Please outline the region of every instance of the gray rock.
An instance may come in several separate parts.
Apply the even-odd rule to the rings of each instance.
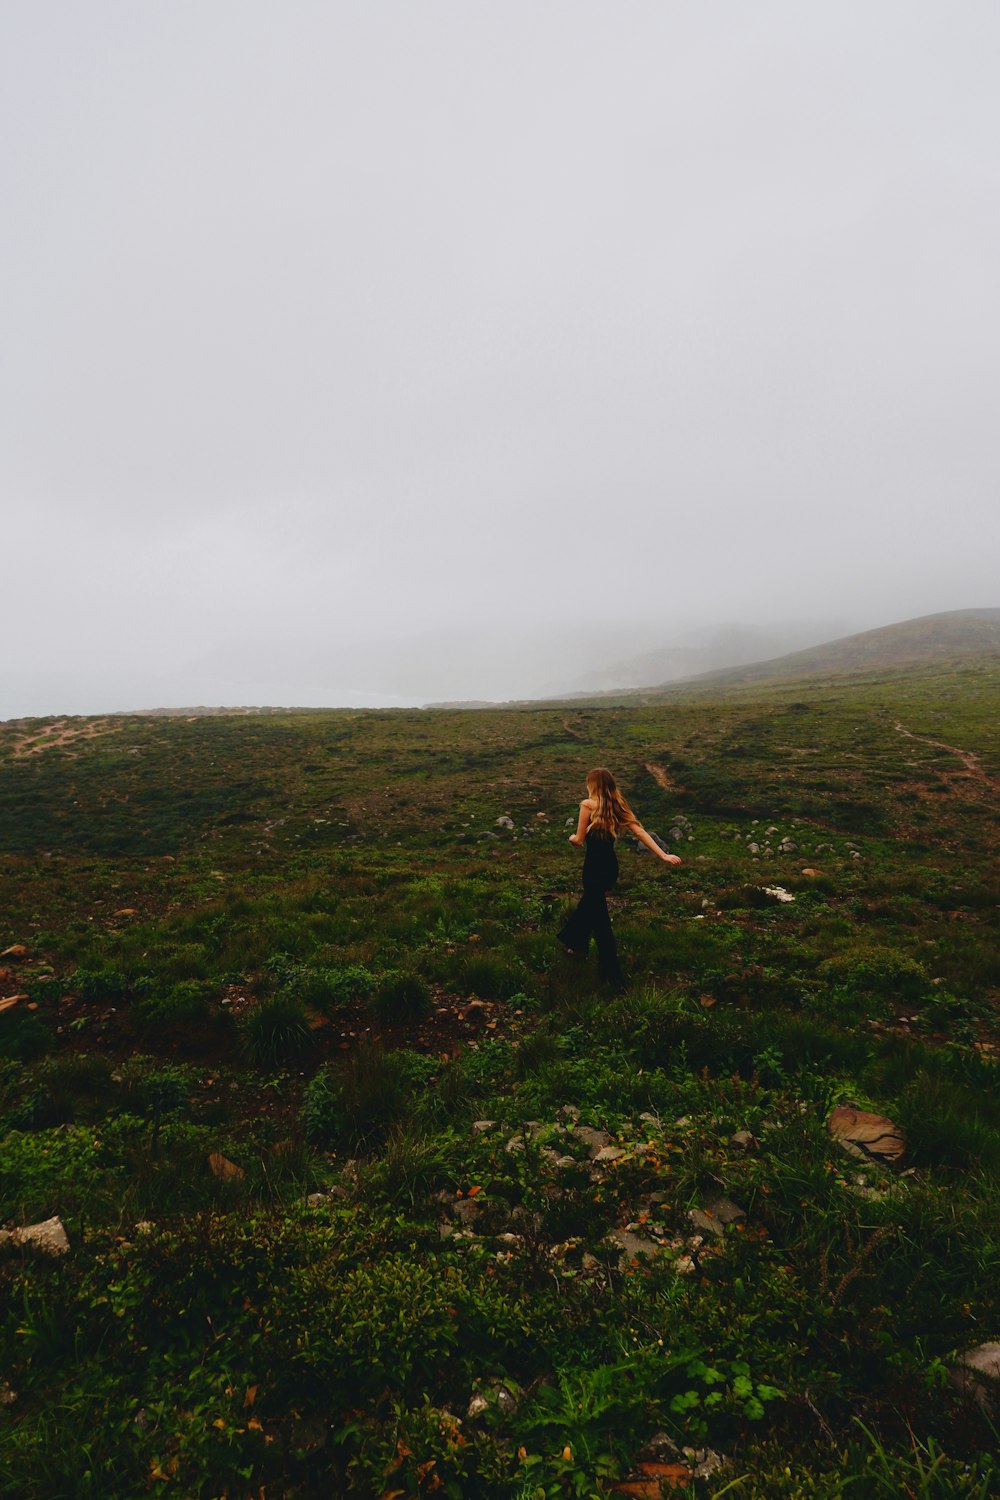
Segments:
[[[593,1158],[594,1162],[599,1164],[604,1163],[610,1164],[624,1155],[623,1149],[612,1145],[601,1148]]]
[[[756,1143],[755,1138],[751,1132],[745,1129],[735,1132],[730,1138],[730,1144],[744,1150],[751,1149]]]
[[[653,1463],[664,1463],[677,1462],[681,1456],[679,1447],[666,1432],[661,1431],[654,1434],[635,1456],[638,1462]]]
[[[640,1257],[651,1258],[662,1254],[664,1247],[654,1240],[639,1236],[627,1230],[616,1229],[608,1236],[608,1240],[619,1247],[621,1261],[625,1263],[638,1260]]]
[[[755,842],[751,842],[747,845],[748,851],[752,854],[760,854],[760,846]]]
[[[686,1446],[682,1451],[684,1458],[693,1468],[693,1474],[695,1478],[707,1478],[712,1476],[728,1462],[727,1458],[710,1449],[696,1449]]]
[[[495,826],[504,828],[509,830],[513,830],[514,826],[513,820],[507,815],[502,815],[496,819]]]
[[[519,1400],[519,1390],[513,1383],[496,1382],[484,1390],[474,1393],[467,1408],[467,1418],[475,1419],[494,1406],[504,1415],[510,1415],[516,1410]]]
[[[951,1379],[956,1388],[974,1396],[984,1409],[994,1410],[1000,1400],[1000,1342],[988,1342],[965,1353],[951,1371]]]
[[[18,1399],[17,1394],[7,1382],[0,1380],[0,1406],[9,1406],[14,1404]]]
[[[716,1236],[722,1236],[726,1225],[745,1217],[745,1211],[725,1195],[706,1194],[702,1208],[689,1209],[687,1218],[698,1229]]]
[[[457,1200],[453,1205],[451,1210],[453,1217],[466,1226],[471,1225],[481,1212],[481,1206],[478,1198]]]
[[[472,1132],[474,1136],[480,1136],[487,1133],[495,1128],[498,1122],[494,1120],[483,1119],[474,1121],[472,1125]]]
[[[58,1215],[46,1220],[32,1225],[17,1227],[11,1230],[0,1231],[0,1245],[31,1246],[46,1254],[59,1255],[68,1253],[70,1246],[64,1227]]]
[[[571,1131],[571,1138],[580,1141],[586,1146],[591,1159],[595,1158],[599,1152],[611,1143],[611,1136],[605,1131],[588,1126],[576,1124]]]

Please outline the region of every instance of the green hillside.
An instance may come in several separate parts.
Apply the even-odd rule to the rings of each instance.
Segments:
[[[732,684],[837,676],[859,673],[908,671],[915,668],[956,668],[966,661],[1000,656],[1000,608],[948,612],[925,616],[853,635],[812,648],[754,664],[710,673],[699,679],[720,687]]]
[[[0,1495],[18,1497],[519,1497],[632,1495],[982,1497],[997,1493],[996,1408],[957,1370],[962,1354],[1000,1338],[999,658],[980,654],[824,681],[694,685],[659,703],[546,706],[460,712],[347,712],[27,721],[0,725],[0,950],[0,1080],[0,1225],[12,1231],[58,1216],[70,1249],[53,1257],[0,1233]],[[676,871],[625,845],[611,914],[630,984],[618,995],[560,950],[554,935],[579,888],[579,856],[566,839],[592,765],[610,764],[641,816],[685,861]],[[842,1105],[885,1118],[904,1155],[850,1155],[827,1123]]]

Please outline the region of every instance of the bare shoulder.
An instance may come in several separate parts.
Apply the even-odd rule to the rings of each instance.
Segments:
[[[581,801],[581,810],[586,809],[592,812],[596,809],[597,804],[595,798],[586,798]]]

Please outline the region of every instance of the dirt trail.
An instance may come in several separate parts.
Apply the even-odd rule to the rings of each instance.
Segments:
[[[668,774],[662,766],[654,763],[643,763],[643,768],[647,773],[651,775],[658,786],[665,790],[671,790],[672,786]]]
[[[916,735],[904,727],[900,721],[895,721],[894,728],[905,737],[958,756],[970,774],[991,786],[996,786],[996,780],[987,773],[982,766],[978,755],[953,745],[928,737]]]
[[[64,721],[45,726],[40,732],[23,736],[14,743],[14,759],[22,759],[54,747],[67,745],[81,739],[91,739],[99,735],[119,732],[122,726],[118,724],[110,724],[104,719],[78,727],[70,726]]]

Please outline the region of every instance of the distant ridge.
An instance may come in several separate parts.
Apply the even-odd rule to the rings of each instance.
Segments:
[[[924,616],[838,639],[825,644],[750,665],[704,673],[684,680],[651,686],[645,692],[676,692],[678,688],[700,684],[725,686],[814,676],[849,675],[857,673],[925,666],[958,658],[1000,654],[1000,608],[951,611]]]

